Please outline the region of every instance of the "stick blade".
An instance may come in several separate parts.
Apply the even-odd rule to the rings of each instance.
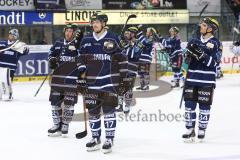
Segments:
[[[81,139],[87,136],[87,130],[86,130],[82,132],[80,132],[75,135],[77,139]]]

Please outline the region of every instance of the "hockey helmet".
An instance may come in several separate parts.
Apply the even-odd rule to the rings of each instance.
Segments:
[[[131,26],[133,27],[130,27],[126,30],[133,33],[138,33],[138,31],[139,31],[137,27]]]
[[[102,13],[95,13],[91,16],[91,20],[90,18],[91,22],[96,20],[100,20],[99,21],[107,23],[108,19],[108,16],[106,14]]]
[[[77,28],[77,25],[73,23],[70,23],[66,24],[66,26],[64,28],[63,32],[65,33],[66,29],[71,28],[72,28],[74,32]]]
[[[18,29],[12,29],[9,31],[9,35],[10,33],[14,38],[15,40],[19,39],[19,33]]]
[[[217,31],[219,29],[219,25],[218,21],[212,18],[208,17],[204,18],[200,23],[205,23],[212,28],[213,32]]]
[[[179,28],[175,26],[173,28],[172,26],[169,30],[169,32],[174,31],[172,32],[179,33]]]
[[[156,29],[152,27],[148,27],[147,30],[147,31],[151,31],[153,34],[157,34],[157,33]]]

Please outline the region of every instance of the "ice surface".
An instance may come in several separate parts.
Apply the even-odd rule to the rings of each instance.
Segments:
[[[14,101],[10,102],[4,102],[0,101],[0,129],[0,160],[106,160],[163,160],[174,159],[178,160],[182,159],[187,160],[232,160],[240,160],[240,129],[239,125],[240,119],[239,93],[240,89],[240,75],[228,75],[217,82],[217,89],[215,90],[214,101],[211,112],[211,116],[209,126],[206,135],[206,143],[201,143],[187,144],[182,141],[181,136],[185,131],[183,119],[182,117],[184,110],[178,108],[181,94],[181,90],[174,90],[167,94],[162,96],[151,98],[138,98],[136,106],[133,107],[131,113],[132,118],[124,119],[123,115],[118,115],[118,120],[115,143],[112,154],[105,155],[99,151],[92,153],[86,152],[85,145],[90,137],[90,131],[87,138],[79,140],[75,139],[75,133],[82,131],[84,127],[82,122],[72,122],[70,128],[68,138],[51,138],[47,136],[47,130],[52,126],[50,102],[48,102],[49,88],[49,84],[45,84],[36,99],[33,96],[41,82],[14,83]],[[167,114],[171,120],[171,116],[175,115],[181,116],[179,121],[168,121],[155,120],[154,118],[150,121],[150,114],[156,114],[157,118],[161,118],[158,113]],[[75,108],[77,113],[82,112],[82,103],[81,97]],[[144,121],[144,116],[148,118],[148,122]],[[163,79],[170,81],[169,77]],[[141,115],[137,118],[137,114]]]

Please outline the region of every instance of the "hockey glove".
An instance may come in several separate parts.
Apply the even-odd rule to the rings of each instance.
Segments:
[[[29,53],[29,47],[25,46],[27,47],[24,47],[23,54],[26,55]]]
[[[50,69],[56,69],[58,66],[58,62],[56,57],[52,57],[51,59],[50,57],[49,64]]]
[[[80,74],[77,80],[76,81],[76,82],[78,86],[78,88],[77,86],[78,90],[82,95],[87,94],[88,90],[88,85],[87,87],[85,72],[84,72],[80,73]]]
[[[191,56],[192,57],[193,57],[199,61],[203,60],[206,55],[198,46],[199,45],[193,44],[191,44],[187,46],[187,54]]]
[[[75,36],[76,40],[81,41],[83,37],[83,34],[81,30],[77,30],[76,32],[75,30]]]

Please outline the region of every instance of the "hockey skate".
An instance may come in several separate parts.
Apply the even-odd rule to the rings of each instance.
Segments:
[[[122,112],[123,110],[123,102],[124,104],[123,100],[123,96],[119,96],[118,99],[118,106],[115,108],[116,112]]]
[[[56,137],[61,136],[61,125],[59,124],[54,124],[54,126],[48,130],[48,136],[51,137]]]
[[[200,130],[199,128],[198,132],[198,136],[197,137],[199,141],[200,142],[204,142],[205,134],[205,130]]]
[[[113,140],[111,139],[106,139],[106,140],[102,147],[102,152],[105,154],[112,152]]]
[[[180,87],[179,80],[175,80],[171,81],[172,83],[171,89],[172,88],[179,88]]]
[[[182,135],[182,138],[185,140],[183,141],[187,143],[191,143],[195,142],[195,130],[193,128],[189,128],[191,129],[188,129],[186,133]]]
[[[61,128],[62,137],[65,138],[67,137],[68,132],[69,124],[66,124],[62,123]]]
[[[87,143],[86,146],[88,152],[90,152],[95,151],[100,149],[100,146],[101,142],[99,138],[93,138],[90,140],[91,141]]]
[[[142,90],[142,88],[144,87],[140,86],[135,89],[137,90]]]
[[[149,90],[149,86],[147,85],[143,87],[142,90],[145,91]]]

